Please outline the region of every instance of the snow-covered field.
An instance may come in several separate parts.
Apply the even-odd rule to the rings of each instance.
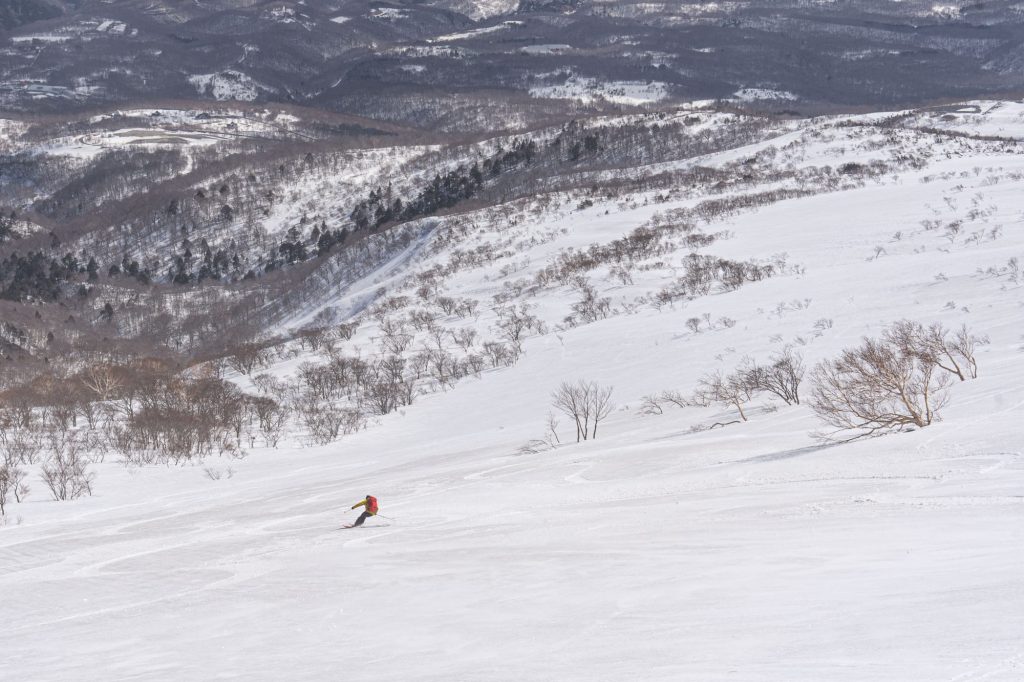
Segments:
[[[44,143],[21,138],[28,126],[22,122],[0,119],[0,143],[20,151],[89,161],[113,149],[144,146],[149,147],[202,148],[247,137],[280,136],[294,134],[296,118],[288,114],[266,111],[262,112],[218,111],[163,109],[141,110],[126,110],[93,116],[88,122],[95,124],[118,119],[132,120],[132,125],[114,129],[99,128],[87,134],[63,135],[53,136]]]
[[[271,89],[257,82],[247,75],[239,71],[231,70],[226,70],[218,73],[192,75],[188,77],[189,82],[194,86],[199,94],[208,94],[221,101],[229,100],[250,101],[254,100],[258,97],[260,90],[268,90]]]
[[[891,131],[890,139],[822,122],[784,132],[770,143],[698,160],[709,167],[772,157],[780,168],[883,160],[926,148],[927,164],[866,180],[853,188],[775,203],[725,216],[701,230],[730,233],[706,252],[739,260],[783,253],[799,269],[731,291],[663,307],[626,305],[669,280],[684,251],[635,272],[632,285],[593,279],[621,314],[526,339],[522,360],[431,394],[328,447],[292,444],[196,466],[125,468],[111,459],[99,465],[94,497],[57,505],[38,489],[0,532],[0,679],[460,680],[1018,680],[1024,678],[1024,361],[1024,283],[1006,264],[1024,255],[1024,157],[1015,146]],[[941,422],[920,430],[842,445],[824,445],[808,435],[821,426],[808,408],[755,400],[748,421],[710,430],[692,429],[735,415],[720,408],[666,408],[662,415],[641,414],[641,397],[669,389],[690,391],[701,374],[793,344],[812,365],[900,318],[967,326],[991,340],[978,351],[979,378],[954,385]],[[532,275],[563,249],[616,239],[663,211],[694,204],[695,196],[654,204],[653,192],[577,210],[564,205],[512,228],[482,227],[457,247],[499,238],[525,243],[524,250],[485,267],[461,271],[445,283],[450,294],[487,300],[511,280]],[[560,447],[529,453],[521,446],[544,435],[550,393],[561,381],[579,378],[614,386],[616,407],[595,440],[576,445],[563,418]],[[549,287],[528,301],[553,325],[570,312],[574,291]],[[386,265],[389,283],[448,258],[445,251],[425,248]],[[359,529],[338,529],[356,515],[347,508],[369,492],[380,498],[382,515]],[[691,331],[687,318],[736,321]],[[997,125],[1021,136],[1024,125],[1005,115]],[[494,319],[482,304],[481,329]]]
[[[785,91],[779,91],[770,89],[758,88],[743,88],[733,94],[733,99],[743,102],[751,102],[763,100],[796,100],[797,98],[795,94]]]
[[[575,100],[585,103],[601,100],[624,105],[641,105],[659,101],[667,97],[667,86],[663,83],[655,81],[650,82],[628,81],[601,81],[591,78],[571,76],[562,84],[530,87],[530,96],[541,98]],[[522,48],[539,53],[544,53],[561,50],[567,46],[547,45]]]
[[[520,21],[506,21],[496,25],[475,29],[468,31],[443,35],[427,41],[433,43],[441,43],[468,39],[506,30],[514,26],[520,26],[524,23]]]

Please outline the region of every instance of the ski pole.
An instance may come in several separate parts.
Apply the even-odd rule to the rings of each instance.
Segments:
[[[394,521],[398,520],[397,519],[383,515],[378,513],[374,515],[388,520]]]

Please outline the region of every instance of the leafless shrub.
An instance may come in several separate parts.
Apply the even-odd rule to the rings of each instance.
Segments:
[[[658,397],[659,401],[677,406],[677,407],[684,408],[692,405],[692,402],[688,398],[678,391],[670,390],[665,390]]]
[[[301,331],[298,335],[299,340],[302,347],[313,351],[318,351],[326,344],[332,340],[333,334],[330,329],[322,328],[318,329],[310,329]]]
[[[640,413],[650,415],[658,415],[663,414],[666,407],[672,405],[681,408],[688,407],[694,405],[693,401],[678,391],[672,390],[666,390],[656,395],[652,394],[643,397],[641,402]]]
[[[278,401],[283,400],[287,393],[289,387],[285,381],[269,374],[261,374],[252,378],[253,384],[261,394],[274,397]]]
[[[987,339],[972,335],[963,324],[953,335],[940,323],[935,323],[926,328],[922,324],[908,320],[902,320],[895,323],[884,332],[884,337],[887,342],[898,347],[902,354],[919,358],[923,361],[935,365],[955,376],[961,381],[977,377],[976,349],[979,344],[987,343]]]
[[[177,462],[210,454],[231,437],[236,443],[240,442],[245,413],[245,398],[237,387],[223,380],[209,378],[191,379],[180,377],[169,377],[153,385],[150,392],[141,398],[141,406],[126,420],[130,431],[127,441],[134,443],[135,448],[154,452],[160,457]],[[127,462],[146,456],[139,452],[128,451]]]
[[[6,514],[6,507],[12,497],[19,503],[29,494],[29,487],[24,483],[27,473],[18,465],[18,461],[5,457],[0,459],[0,518]]]
[[[343,340],[351,340],[358,329],[359,323],[355,321],[338,325],[335,329],[338,336]]]
[[[462,362],[464,366],[464,373],[468,375],[479,375],[486,366],[486,360],[483,355],[476,353],[470,353],[463,358]]]
[[[72,500],[82,496],[92,494],[92,484],[96,476],[88,470],[88,464],[82,453],[82,442],[76,434],[70,433],[51,434],[47,444],[50,455],[41,468],[41,477],[55,500]]]
[[[300,410],[300,416],[309,433],[309,437],[313,444],[322,445],[334,441],[341,435],[346,435],[356,432],[364,426],[365,419],[359,410],[352,408],[341,408],[333,405],[311,404]]]
[[[716,403],[735,407],[738,411],[741,420],[748,421],[742,406],[751,399],[754,388],[749,381],[749,373],[742,369],[731,374],[726,375],[719,371],[703,375],[698,382],[694,397],[701,404],[708,405]]]
[[[623,285],[629,285],[634,283],[634,282],[631,272],[632,264],[625,265],[618,265],[614,266],[609,269],[609,276],[619,281]]]
[[[496,307],[498,318],[494,326],[499,336],[513,345],[519,353],[522,349],[521,344],[526,335],[531,331],[542,335],[545,331],[545,326],[542,320],[531,313],[528,305],[524,303],[519,306]]]
[[[361,385],[360,402],[374,414],[385,415],[390,413],[402,406],[412,404],[415,394],[415,378],[406,374],[406,360],[397,356],[389,356],[370,365],[368,376]]]
[[[231,368],[244,375],[249,375],[255,370],[266,365],[268,361],[268,356],[267,351],[263,346],[253,343],[247,343],[239,346],[227,357],[227,362]]]
[[[425,375],[430,377],[438,387],[445,389],[451,386],[465,374],[462,364],[457,357],[441,347],[434,347],[426,346],[413,357],[410,366],[413,370],[415,379]]]
[[[611,299],[606,297],[600,297],[596,289],[586,279],[582,277],[573,283],[582,298],[571,305],[574,312],[573,319],[577,319],[583,323],[591,323],[608,317],[611,312]]]
[[[534,439],[529,441],[518,449],[518,454],[525,455],[537,454],[551,449],[552,447],[548,441],[543,439]]]
[[[404,322],[388,317],[381,323],[380,328],[383,335],[381,339],[381,344],[385,351],[394,355],[398,355],[404,352],[409,346],[413,340],[413,335],[408,332],[408,328]]]
[[[31,465],[35,464],[44,447],[43,432],[30,428],[10,428],[0,431],[0,453],[5,461],[17,464]]]
[[[105,401],[112,399],[122,387],[122,375],[109,364],[101,364],[88,367],[82,374],[81,379],[82,384],[91,392],[96,400]]]
[[[556,391],[552,393],[552,407],[572,419],[576,426],[577,442],[596,437],[599,422],[604,420],[615,407],[611,401],[612,387],[603,387],[596,383],[581,380],[574,383],[562,382]]]
[[[430,312],[425,310],[414,310],[408,316],[409,322],[414,329],[418,331],[423,331],[436,324],[437,316]]]
[[[470,317],[477,318],[479,314],[479,302],[473,299],[467,298],[463,298],[458,301],[457,306],[455,310],[455,314],[462,319],[466,319]]]
[[[482,344],[482,348],[485,356],[491,363],[491,367],[506,366],[511,366],[516,362],[520,354],[518,349],[514,344],[494,341],[487,341]]]
[[[957,220],[946,224],[944,236],[951,244],[955,242],[956,239],[961,232],[963,227],[962,221]]]
[[[336,376],[327,365],[310,362],[306,362],[299,365],[297,375],[306,391],[320,400],[326,401],[333,398],[337,387]]]
[[[922,428],[931,424],[947,401],[951,373],[943,370],[925,348],[916,345],[920,340],[915,327],[897,323],[878,340],[865,338],[859,347],[844,350],[837,359],[823,361],[814,368],[811,407],[820,418],[837,431],[849,431],[857,438],[910,427]]]
[[[458,304],[457,300],[451,297],[442,296],[438,296],[435,301],[444,314],[449,316],[455,314]]]
[[[124,463],[147,463],[154,460],[153,454],[141,451],[141,441],[136,435],[135,430],[122,423],[112,423],[102,432],[106,448],[120,455]]]
[[[283,432],[288,416],[288,411],[283,405],[269,398],[263,397],[249,397],[248,402],[249,408],[258,421],[258,427],[268,446],[273,448],[277,447]]]
[[[549,446],[553,448],[560,444],[560,439],[557,432],[557,428],[559,423],[553,412],[549,410],[546,421],[546,426],[545,441]]]
[[[641,414],[650,415],[660,415],[664,413],[664,410],[657,395],[644,395],[641,401],[640,412]]]
[[[370,311],[370,315],[377,320],[379,324],[383,324],[384,320],[392,313],[399,311],[407,307],[410,302],[407,296],[392,296],[383,299],[375,306]]]
[[[759,365],[752,363],[745,371],[748,385],[759,391],[765,391],[773,394],[780,398],[787,404],[800,404],[799,387],[805,372],[802,356],[790,348],[786,349],[771,357],[767,365]]]
[[[468,352],[475,342],[478,334],[474,328],[469,327],[466,327],[451,331],[451,335],[454,341],[464,352]]]

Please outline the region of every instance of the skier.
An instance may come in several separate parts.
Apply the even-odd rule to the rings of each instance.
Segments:
[[[355,527],[362,525],[366,519],[377,514],[378,510],[378,503],[376,498],[371,495],[366,495],[365,499],[356,504],[351,507],[353,510],[359,507],[365,507],[365,510],[351,526]]]

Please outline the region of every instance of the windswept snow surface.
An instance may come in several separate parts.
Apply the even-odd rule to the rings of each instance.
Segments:
[[[1024,680],[1024,376],[1024,286],[1001,267],[1024,254],[1024,158],[1015,146],[945,137],[931,141],[927,166],[865,181],[858,188],[781,202],[727,216],[707,229],[732,233],[708,252],[738,259],[784,252],[804,270],[671,307],[640,306],[635,312],[527,340],[521,361],[438,392],[331,446],[256,450],[244,461],[210,459],[202,466],[125,469],[111,460],[99,465],[95,496],[69,503],[47,502],[38,482],[31,500],[13,508],[25,521],[0,530],[0,680],[288,680],[403,681],[804,680]],[[689,390],[701,374],[794,343],[810,365],[901,317],[966,325],[992,342],[979,350],[980,378],[954,385],[941,422],[915,432],[826,448],[807,435],[820,426],[807,407],[754,402],[747,422],[693,433],[694,424],[735,419],[729,409],[668,409],[661,415],[640,414],[641,396],[669,389]],[[524,228],[555,237],[530,243],[522,273],[541,267],[556,249],[620,236],[666,208],[639,197],[533,218]],[[580,377],[614,386],[617,408],[594,440],[576,445],[563,418],[561,447],[525,455],[520,446],[543,435],[549,394],[560,382]],[[853,143],[855,128],[823,128],[779,137],[780,163],[865,162],[893,151],[870,136]],[[458,273],[448,286],[459,295],[488,297],[503,286],[500,264]],[[347,508],[369,492],[379,497],[384,515],[359,529],[337,530],[356,515]],[[553,322],[569,312],[571,290],[547,290],[531,301]],[[634,285],[602,285],[602,294],[629,301],[657,272],[636,270]],[[684,321],[704,314],[737,322],[693,334]],[[951,238],[920,221],[965,221]],[[741,150],[699,162],[711,166],[744,156]],[[913,135],[889,130],[891,145]]]

